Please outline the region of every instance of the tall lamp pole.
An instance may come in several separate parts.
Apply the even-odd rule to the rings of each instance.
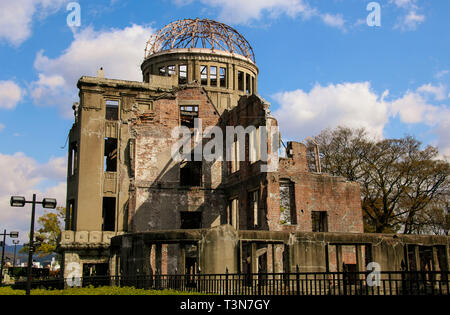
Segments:
[[[10,232],[9,235],[5,229],[3,234],[0,234],[0,236],[3,236],[3,241],[1,242],[2,246],[1,266],[0,269],[0,284],[4,283],[3,282],[3,275],[4,263],[4,259],[6,243],[6,236],[8,236],[11,238],[18,238],[19,234],[19,232]]]
[[[14,255],[13,268],[15,268],[16,262],[16,249],[17,245],[21,242],[18,240],[13,240],[14,248]]]
[[[57,204],[56,199],[44,198],[42,202],[36,201],[36,194],[33,194],[33,198],[32,201],[26,201],[24,197],[19,197],[15,196],[11,197],[10,203],[11,207],[23,207],[27,204],[32,204],[31,222],[30,229],[30,236],[28,256],[27,275],[27,282],[26,295],[30,295],[31,290],[32,270],[32,258],[34,250],[34,234],[35,214],[35,210],[36,204],[42,204],[43,208],[50,209],[55,209]]]

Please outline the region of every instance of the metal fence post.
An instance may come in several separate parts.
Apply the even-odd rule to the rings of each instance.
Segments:
[[[299,267],[300,266],[296,265],[296,287],[297,295],[300,295],[300,281],[299,277],[300,277],[299,271]]]
[[[225,277],[226,285],[225,283],[226,287],[226,295],[229,295],[229,285],[228,287],[229,272],[228,267],[226,267],[226,279]]]

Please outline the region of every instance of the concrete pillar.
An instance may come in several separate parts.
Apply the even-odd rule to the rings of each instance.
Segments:
[[[188,61],[187,64],[188,77],[188,81],[189,83],[195,80],[195,61]]]
[[[145,276],[150,276],[151,274],[151,252],[152,246],[148,244],[143,243],[143,263],[142,265],[143,271],[142,271]]]
[[[159,274],[162,274],[162,245],[160,244],[156,244],[155,247],[155,272]]]
[[[182,243],[178,245],[179,247],[179,251],[178,270],[178,274],[185,274],[186,268],[185,264],[186,260],[186,245]]]
[[[337,270],[338,272],[342,272],[343,270],[343,257],[342,246],[340,245],[336,245],[336,258]]]
[[[222,225],[211,229],[203,236],[198,246],[199,252],[198,258],[202,274],[224,274],[227,268],[230,273],[238,273],[238,263],[239,238],[236,230],[231,225]]]
[[[267,249],[267,272],[269,273],[273,273],[274,267],[273,247],[273,244],[268,244]]]
[[[357,271],[361,272],[365,271],[364,260],[363,262],[362,247],[364,246],[360,245],[355,245],[356,259]]]
[[[421,269],[420,259],[419,246],[415,245],[413,247],[414,252],[414,256],[416,268],[416,271],[420,271]]]
[[[256,248],[257,244],[256,243],[252,243],[251,246],[251,269],[252,273],[258,273],[258,263],[257,250]]]
[[[432,249],[432,271],[440,271],[439,264],[438,252],[437,247],[433,246]]]

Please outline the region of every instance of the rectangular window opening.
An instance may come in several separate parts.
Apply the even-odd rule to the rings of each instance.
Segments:
[[[107,231],[114,232],[115,230],[115,226],[116,204],[116,198],[114,197],[104,197],[103,200],[103,204],[102,219],[103,217],[102,231]]]
[[[313,211],[312,214],[312,232],[328,232],[328,220],[327,218],[328,216],[326,211]]]
[[[210,68],[210,84],[211,86],[216,87],[218,83],[217,76],[217,67],[213,66],[211,67]]]
[[[161,76],[166,76],[166,68],[164,67],[159,67],[158,70],[158,74]]]
[[[233,199],[231,200],[230,200],[228,205],[227,222],[229,224],[234,227],[237,231],[238,229],[239,217],[238,213],[239,207],[239,200],[237,199]]]
[[[104,171],[107,172],[117,172],[117,161],[118,147],[118,143],[117,139],[111,138],[105,138],[105,142],[104,163]]]
[[[252,130],[248,136],[249,151],[248,152],[248,160],[250,163],[254,163],[260,160],[260,135],[259,128]]]
[[[251,78],[249,74],[246,74],[246,93],[249,94],[251,93]]]
[[[297,222],[296,218],[295,197],[295,190],[294,192],[295,187],[293,182],[288,179],[280,180],[280,223],[288,225],[295,225]]]
[[[181,229],[201,229],[202,227],[202,212],[198,211],[194,212],[180,212],[181,225]]]
[[[171,76],[175,76],[176,74],[176,67],[175,65],[171,65],[167,67],[168,71],[168,75]]]
[[[180,185],[190,187],[200,187],[202,184],[202,161],[193,161],[193,155],[192,157],[192,161],[187,161],[181,162],[180,167]]]
[[[119,101],[113,100],[107,100],[106,103],[106,120],[114,121],[119,119]]]
[[[203,65],[201,66],[200,67],[201,85],[205,86],[208,85],[208,66],[205,66]]]
[[[188,65],[180,65],[179,68],[179,84],[183,85],[188,83],[187,66]]]
[[[248,192],[249,209],[248,213],[252,220],[249,227],[250,229],[254,229],[258,228],[260,224],[259,209],[259,190]]]
[[[74,212],[75,200],[70,200],[68,203],[66,211],[66,217],[65,221],[66,225],[65,230],[70,231],[74,231],[75,229],[75,214]]]
[[[83,263],[83,277],[104,277],[109,275],[109,264],[107,263],[103,263],[89,264]],[[90,283],[95,285],[95,279],[84,279],[83,286],[88,286],[88,283],[89,285],[91,280],[94,283]],[[100,278],[98,281],[101,282]]]
[[[69,172],[70,176],[74,176],[76,174],[77,170],[77,156],[78,147],[76,142],[72,142],[70,146],[70,151]]]
[[[106,120],[119,120],[119,101],[106,101]]]
[[[195,119],[199,118],[199,106],[180,106],[180,114],[181,126],[184,126],[190,128],[194,128]]]
[[[225,88],[226,88],[226,78],[227,72],[226,68],[220,68],[220,87]]]
[[[238,90],[243,91],[244,91],[244,73],[240,71],[238,71]]]
[[[240,160],[239,155],[240,157],[239,145],[239,141],[240,140],[236,139],[233,144],[231,150],[232,150],[231,155],[232,153],[232,161],[228,162],[230,163],[230,174],[232,174],[240,170]]]

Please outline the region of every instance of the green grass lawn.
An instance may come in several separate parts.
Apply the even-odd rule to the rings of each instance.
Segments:
[[[137,289],[130,287],[125,287],[121,288],[117,287],[101,287],[97,288],[91,287],[84,288],[74,288],[62,290],[32,290],[30,295],[201,295],[197,293],[181,292],[170,290],[149,290]],[[10,287],[4,287],[0,289],[0,295],[25,295],[25,290],[14,290]]]

